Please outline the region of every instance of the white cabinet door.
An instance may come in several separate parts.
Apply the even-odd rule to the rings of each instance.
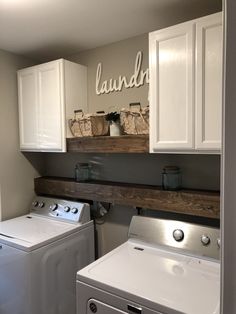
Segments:
[[[36,149],[38,146],[38,136],[37,138],[38,130],[38,121],[37,117],[38,113],[37,100],[37,73],[35,67],[32,67],[18,72],[18,88],[19,110],[19,118],[20,140],[20,148],[23,150],[32,149]]]
[[[63,80],[63,60],[58,60],[52,62],[46,63],[37,67],[38,79],[38,91],[39,113],[39,142],[41,150],[63,150],[65,145],[64,142],[65,136],[64,132],[65,128],[64,123],[64,107]]]
[[[163,151],[190,150],[194,148],[194,60],[194,25],[192,21],[172,27],[151,33],[149,38],[150,85],[150,152]]]
[[[20,146],[21,150],[30,151],[66,152],[66,137],[70,133],[66,134],[66,127],[68,119],[72,118],[75,109],[82,108],[87,112],[87,68],[78,64],[67,61],[63,59],[53,61],[18,71],[18,76],[19,104]]]
[[[196,72],[196,149],[209,150],[220,150],[221,146],[221,130],[222,108],[222,62],[223,58],[222,56],[223,50],[222,27],[222,14],[218,13],[199,20],[196,25],[196,39],[197,49]]]

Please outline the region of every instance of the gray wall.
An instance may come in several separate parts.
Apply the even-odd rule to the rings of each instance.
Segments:
[[[147,69],[148,65],[148,34],[136,37],[106,46],[86,51],[69,57],[70,60],[88,66],[88,100],[89,112],[95,112],[101,110],[110,111],[124,107],[128,107],[128,104],[132,102],[140,102],[144,106],[148,104],[148,85],[146,84],[137,88],[124,89],[120,92],[115,92],[108,94],[96,95],[95,90],[95,81],[97,66],[98,62],[102,62],[103,68],[102,78],[101,81],[106,80],[111,78],[118,79],[119,75],[125,75],[128,79],[133,73],[136,54],[140,49],[143,53],[143,58],[142,69]]]
[[[29,154],[27,159],[23,154],[19,152],[18,112],[17,105],[17,88],[16,71],[21,68],[32,65],[32,61],[22,57],[0,50],[0,134],[0,145],[1,149],[0,154],[0,219],[10,218],[21,214],[25,212],[33,195],[33,178],[38,175],[37,167],[39,170],[42,165],[42,160],[38,154],[38,156]]]
[[[219,190],[220,180],[220,156],[193,155],[180,155],[118,154],[46,154],[46,163],[45,174],[52,175],[73,177],[75,164],[80,161],[90,161],[93,165],[93,172],[94,178],[115,181],[140,183],[161,185],[161,172],[164,165],[177,165],[181,167],[183,174],[183,186],[187,188]],[[144,59],[142,68],[146,69],[148,65],[148,34],[144,34],[133,38],[95,49],[87,51],[68,57],[69,60],[83,64],[88,66],[88,104],[90,113],[99,110],[112,110],[127,107],[129,103],[139,101],[144,107],[148,102],[148,86],[146,85],[138,88],[126,89],[122,91],[98,96],[95,92],[95,80],[97,65],[99,62],[103,62],[103,71],[102,80],[113,78],[118,78],[119,75],[131,76],[134,68],[134,62],[137,51],[142,50]],[[130,220],[132,216],[137,211],[132,208],[115,206],[111,210],[106,218],[105,223],[98,226],[99,251],[99,255],[103,254],[125,241]],[[163,26],[159,24],[159,28],[175,24],[181,21],[176,19],[176,15],[171,13],[167,14],[162,22]],[[182,21],[198,17],[197,13],[193,14],[190,9],[189,12],[183,12],[182,17]],[[206,13],[215,12],[215,7],[211,9],[207,6]],[[217,8],[219,8],[218,1]]]
[[[94,179],[115,181],[120,182],[138,183],[142,184],[161,185],[161,173],[164,166],[169,165],[179,165],[182,171],[182,184],[185,188],[219,190],[220,182],[220,157],[216,155],[195,155],[155,154],[80,154],[74,153],[60,154],[52,153],[50,154],[46,154],[46,175],[59,175],[65,177],[74,177],[74,168],[77,162],[90,162],[92,165],[92,174]]]
[[[74,177],[74,168],[77,162],[88,161],[93,165],[93,177],[96,179],[125,182],[161,185],[161,176],[162,168],[166,165],[177,165],[181,167],[183,176],[183,186],[187,188],[219,190],[220,180],[220,157],[212,155],[211,156],[203,155],[147,154],[46,154],[45,165],[45,175],[70,177]],[[110,45],[75,55],[68,59],[88,66],[88,95],[89,111],[93,112],[97,110],[112,110],[126,107],[131,102],[140,101],[143,105],[147,105],[148,89],[147,85],[138,88],[128,89],[116,93],[101,95],[97,96],[95,92],[95,79],[97,64],[102,61],[104,69],[103,79],[116,78],[121,75],[131,76],[134,68],[134,61],[137,51],[142,50],[144,55],[143,70],[148,66],[148,35],[146,34]],[[128,228],[132,216],[138,212],[135,209],[128,207],[113,206],[103,224],[97,226],[98,236],[98,250],[100,256],[126,240]]]
[[[161,185],[161,176],[162,168],[166,165],[177,165],[181,167],[182,172],[183,186],[187,188],[202,189],[219,190],[220,178],[220,156],[194,155],[178,155],[156,154],[84,154],[68,153],[66,154],[46,154],[46,170],[45,175],[70,177],[74,177],[74,168],[77,162],[90,162],[92,165],[92,174],[94,179],[108,180],[112,181]],[[98,252],[100,256],[106,253],[126,240],[129,223],[133,215],[138,213],[134,208],[122,206],[113,206],[105,219],[104,224],[97,226],[98,234]],[[168,216],[168,218],[174,219],[176,216]],[[191,221],[191,216],[185,218]],[[206,221],[200,221],[200,223],[206,223]],[[162,213],[155,213],[160,216]],[[183,220],[183,217],[178,218]]]

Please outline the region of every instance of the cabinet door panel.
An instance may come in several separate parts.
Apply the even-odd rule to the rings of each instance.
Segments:
[[[18,90],[19,112],[19,119],[20,141],[20,147],[22,150],[26,149],[30,149],[34,150],[39,148],[38,138],[37,136],[38,130],[37,113],[38,115],[37,100],[37,76],[35,66],[18,72]]]
[[[221,146],[221,136],[222,102],[222,56],[223,50],[222,27],[222,15],[221,13],[202,19],[197,23],[197,51],[196,74],[196,149],[220,150]]]
[[[39,123],[40,133],[40,145],[41,149],[59,150],[63,150],[64,127],[63,123],[64,107],[63,95],[61,85],[62,87],[62,67],[63,65],[60,59],[56,61],[44,64],[38,67],[39,95],[39,117],[40,125]]]
[[[150,148],[151,152],[169,150],[193,149],[194,145],[194,125],[193,96],[194,92],[193,75],[194,45],[194,26],[192,22],[186,23],[160,31],[155,32],[150,34],[150,45],[149,49],[150,53],[150,109],[151,113],[150,130]]]

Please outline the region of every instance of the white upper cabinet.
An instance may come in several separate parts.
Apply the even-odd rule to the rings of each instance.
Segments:
[[[68,119],[72,117],[75,109],[82,109],[87,112],[87,70],[84,66],[61,59],[50,62],[18,71],[19,116],[20,138],[20,146],[21,150],[30,151],[45,151],[66,152],[66,138],[71,136],[68,126]]]
[[[193,38],[194,34],[193,23],[188,23],[155,32],[150,34],[150,77],[151,125],[151,133],[152,145],[154,149],[190,149],[194,147],[192,124],[193,126],[193,96],[194,90],[193,82],[194,46]]]
[[[221,136],[222,78],[222,15],[219,13],[164,29],[150,33],[149,38],[150,95],[150,152],[195,152],[218,153],[221,147],[220,134]]]
[[[19,108],[19,114],[20,136],[20,145],[26,149],[32,149],[38,146],[38,136],[37,138],[38,130],[38,122],[37,118],[38,114],[37,109],[37,80],[36,69],[33,67],[23,71],[18,78],[18,101],[20,105]]]
[[[223,53],[222,14],[217,14],[215,15],[206,17],[198,21],[196,25],[196,46],[197,50],[196,61],[196,148],[204,150],[221,150],[222,98],[222,78],[223,72],[222,67]]]

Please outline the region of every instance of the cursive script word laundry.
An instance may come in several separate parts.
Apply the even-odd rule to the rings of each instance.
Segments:
[[[126,88],[140,87],[140,86],[144,85],[144,82],[149,83],[149,69],[143,70],[141,70],[142,60],[142,53],[143,52],[139,51],[136,56],[135,63],[134,72],[132,76],[131,76],[129,80],[124,76],[120,75],[118,79],[112,79],[104,80],[101,84],[102,68],[102,63],[99,63],[97,67],[96,78],[96,94],[98,95],[106,93],[107,94],[113,92],[121,91],[123,87]]]

